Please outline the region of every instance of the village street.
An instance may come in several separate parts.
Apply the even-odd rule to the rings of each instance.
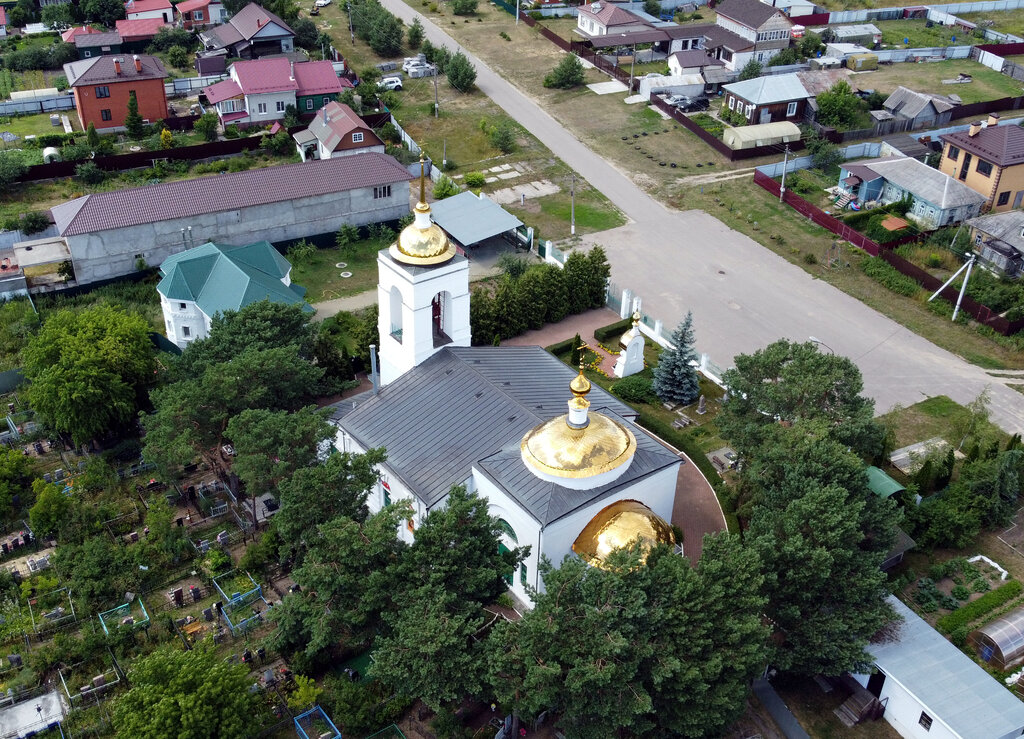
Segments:
[[[850,356],[863,372],[866,393],[875,399],[877,413],[885,412],[896,404],[908,405],[941,393],[964,405],[990,387],[992,420],[1009,433],[1024,432],[1024,398],[1000,379],[940,348],[828,284],[818,280],[703,211],[671,211],[652,198],[624,174],[585,145],[521,91],[489,69],[480,59],[463,49],[477,70],[476,86],[616,205],[631,221],[624,226],[584,238],[584,243],[600,243],[607,251],[612,267],[612,280],[619,288],[631,288],[643,298],[644,312],[663,321],[668,332],[689,310],[693,310],[698,349],[726,368],[737,353],[751,352],[781,337],[803,341],[813,335],[838,354]],[[432,43],[455,49],[462,47],[427,18],[399,0],[383,0],[384,6],[408,23],[419,16]]]

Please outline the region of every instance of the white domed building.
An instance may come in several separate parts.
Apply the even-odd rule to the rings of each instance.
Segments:
[[[372,512],[401,499],[411,500],[415,515],[399,530],[399,536],[410,542],[427,512],[444,504],[451,486],[463,485],[488,500],[490,513],[501,520],[503,547],[531,546],[530,556],[509,579],[510,590],[525,604],[530,602],[525,586],[542,587],[537,568],[542,554],[556,564],[572,553],[599,567],[612,550],[636,541],[673,543],[671,521],[681,457],[635,423],[636,412],[539,347],[470,347],[468,263],[431,219],[422,188],[413,223],[404,230],[394,245],[378,254],[379,280],[381,389],[337,403],[333,419],[338,427],[336,446],[351,453],[384,446],[389,455],[368,504]]]

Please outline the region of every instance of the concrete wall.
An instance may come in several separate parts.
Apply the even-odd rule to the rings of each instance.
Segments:
[[[150,265],[157,266],[167,257],[183,250],[181,229],[191,227],[194,244],[215,241],[230,244],[245,244],[263,240],[281,242],[335,231],[346,222],[358,226],[401,218],[409,213],[409,182],[391,183],[391,198],[373,199],[373,187],[197,216],[67,237],[77,280],[82,284],[135,272],[137,254]]]

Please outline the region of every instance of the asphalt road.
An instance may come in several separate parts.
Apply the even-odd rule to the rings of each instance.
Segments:
[[[995,377],[938,347],[835,288],[811,276],[703,211],[672,211],[656,201],[611,164],[592,151],[528,97],[463,48],[477,71],[477,87],[622,210],[631,222],[622,227],[587,237],[584,241],[604,245],[612,266],[612,281],[621,288],[628,287],[642,296],[644,312],[662,320],[669,331],[689,310],[693,310],[698,348],[721,366],[730,366],[734,354],[749,353],[782,337],[802,341],[814,335],[835,352],[853,358],[863,373],[866,393],[876,400],[876,412],[883,413],[896,404],[910,405],[927,397],[944,394],[963,404],[990,388],[992,420],[1008,432],[1024,432],[1024,397]],[[385,7],[408,23],[419,17],[431,42],[457,49],[462,47],[427,18],[399,0],[382,0]]]

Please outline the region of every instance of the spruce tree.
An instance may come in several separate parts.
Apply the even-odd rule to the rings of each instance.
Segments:
[[[686,317],[673,334],[671,340],[674,348],[662,350],[658,364],[654,371],[653,389],[662,401],[683,404],[690,404],[697,400],[700,394],[699,381],[695,364],[699,360],[694,347],[694,335],[692,325],[692,312],[688,312]]]
[[[145,127],[142,117],[139,112],[138,102],[135,92],[131,92],[127,106],[127,113],[124,120],[124,126],[129,136],[133,139],[141,139],[145,133]]]

